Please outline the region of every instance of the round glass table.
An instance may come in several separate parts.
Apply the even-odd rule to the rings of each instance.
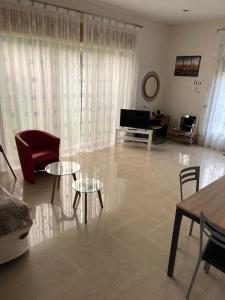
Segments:
[[[100,204],[102,209],[103,209],[103,203],[101,194],[101,190],[103,187],[103,183],[99,180],[95,178],[91,178],[83,177],[85,178],[81,178],[73,182],[72,186],[75,191],[76,191],[73,204],[74,209],[75,207],[79,196],[80,197],[82,192],[83,193],[85,194],[85,225],[87,222],[87,194],[97,192],[98,194]]]
[[[54,200],[54,196],[57,183],[58,181],[58,188],[59,190],[61,176],[70,175],[72,175],[75,182],[76,180],[76,174],[79,170],[80,172],[80,165],[77,163],[69,161],[62,161],[58,162],[54,162],[49,164],[45,167],[45,171],[49,174],[54,176],[52,194],[51,202],[52,204]]]

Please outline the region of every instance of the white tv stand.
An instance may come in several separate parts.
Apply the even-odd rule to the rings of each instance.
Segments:
[[[149,129],[140,129],[124,127],[121,127],[116,129],[115,142],[116,145],[121,140],[125,140],[138,142],[147,143],[147,150],[151,150],[152,140],[153,130]],[[146,135],[146,138],[144,138],[127,135],[127,133],[140,134]]]

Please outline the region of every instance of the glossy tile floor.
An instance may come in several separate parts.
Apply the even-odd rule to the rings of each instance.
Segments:
[[[0,299],[98,299],[130,299],[183,299],[197,260],[199,240],[199,226],[195,224],[193,237],[188,236],[190,221],[184,219],[180,237],[174,279],[168,278],[166,274],[176,202],[180,200],[178,180],[179,171],[186,166],[201,165],[201,188],[225,174],[225,157],[220,153],[200,147],[168,142],[154,147],[151,152],[146,151],[145,145],[132,144],[120,145],[114,148],[78,155],[72,159],[80,164],[82,176],[94,176],[104,182],[103,195],[104,209],[101,211],[97,196],[90,194],[88,200],[88,225],[84,226],[84,200],[80,201],[76,214],[72,208],[74,193],[71,187],[72,176],[63,177],[60,189],[56,196],[54,205],[50,205],[53,178],[45,173],[39,174],[35,185],[25,184],[21,178],[15,186],[14,193],[31,206],[34,223],[29,235],[30,251],[21,257],[0,267]],[[201,267],[190,299],[225,299],[225,275],[212,268],[207,276]],[[14,186],[10,175],[3,174],[0,178],[0,182],[10,190]],[[193,191],[190,184],[186,190],[186,195]]]

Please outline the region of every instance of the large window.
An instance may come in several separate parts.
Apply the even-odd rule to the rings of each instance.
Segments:
[[[131,107],[135,97],[137,69],[136,39],[137,31],[135,27],[117,23],[110,20],[96,18],[92,16],[73,13],[68,17],[68,13],[63,10],[53,11],[42,8],[34,9],[26,9],[18,4],[14,7],[9,6],[7,11],[1,8],[0,13],[4,15],[4,21],[0,27],[0,65],[1,69],[0,112],[2,119],[2,134],[1,138],[9,156],[16,163],[17,159],[14,140],[15,133],[19,131],[34,128],[49,131],[61,137],[61,155],[72,155],[79,151],[89,151],[106,147],[113,144],[120,108],[125,107]]]

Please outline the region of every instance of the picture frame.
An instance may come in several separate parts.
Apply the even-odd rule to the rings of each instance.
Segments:
[[[183,76],[194,77],[198,77],[201,59],[201,56],[197,55],[193,56],[178,56],[176,57],[175,70],[174,75],[177,76]]]

